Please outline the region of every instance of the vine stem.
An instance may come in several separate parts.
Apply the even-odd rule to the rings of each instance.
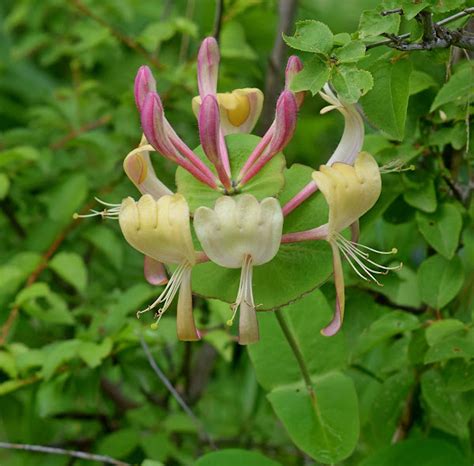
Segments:
[[[316,394],[313,387],[310,374],[298,342],[295,337],[286,320],[281,309],[275,311],[276,317],[282,331],[294,355],[299,367],[305,383],[307,390],[312,402],[313,406],[316,406]]]
[[[86,452],[72,450],[68,450],[60,448],[39,445],[23,444],[4,442],[0,442],[0,448],[18,450],[28,451],[51,454],[67,456],[92,461],[100,462],[120,466],[132,466],[128,463],[117,460],[108,456],[88,453]]]

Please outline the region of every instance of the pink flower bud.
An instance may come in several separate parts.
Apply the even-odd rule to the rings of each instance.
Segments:
[[[220,58],[219,50],[217,42],[213,37],[207,37],[202,43],[198,54],[197,67],[198,83],[199,93],[202,99],[208,94],[215,94],[217,90],[217,86],[218,70]]]
[[[136,77],[134,87],[135,102],[140,112],[142,108],[146,97],[149,92],[156,92],[156,82],[149,67],[145,66],[141,66],[138,71]]]

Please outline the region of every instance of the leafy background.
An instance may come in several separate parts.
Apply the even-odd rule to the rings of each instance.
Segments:
[[[140,2],[129,0],[80,1],[48,0],[3,0],[0,7],[0,441],[45,445],[115,457],[116,464],[169,465],[388,465],[466,466],[472,463],[474,399],[474,233],[472,133],[469,122],[473,70],[466,54],[457,48],[405,53],[382,46],[366,51],[364,44],[385,39],[382,35],[409,32],[416,41],[424,35],[415,16],[421,11],[432,12],[436,21],[472,5],[461,0],[384,2],[355,0],[338,7],[328,0],[300,0],[295,19],[314,21],[289,26],[285,40],[304,59],[307,71],[301,74],[294,86],[316,93],[327,78],[345,99],[360,101],[367,120],[366,148],[383,164],[397,158],[415,165],[416,171],[383,175],[384,189],[378,204],[362,220],[362,242],[380,249],[398,248],[404,269],[383,278],[384,288],[366,284],[346,269],[347,315],[342,334],[328,340],[318,333],[330,318],[334,295],[331,282],[277,313],[260,313],[261,342],[247,349],[238,346],[226,325],[228,305],[215,300],[196,299],[197,318],[206,335],[201,343],[177,343],[172,312],[155,333],[133,315],[160,291],[144,283],[141,256],[127,246],[114,222],[72,220],[73,213],[93,205],[95,195],[112,202],[136,193],[120,167],[125,154],[140,141],[140,129],[132,91],[135,72],[143,62],[153,67],[170,121],[192,148],[199,142],[190,100],[196,94],[195,57],[201,39],[214,31],[214,1]],[[219,86],[223,90],[254,86],[263,89],[279,20],[277,3],[272,0],[225,0],[221,34],[222,67]],[[301,111],[296,136],[285,152],[289,165],[295,162],[317,167],[330,156],[343,130],[339,114],[318,115],[323,100],[308,96]],[[0,463],[10,466],[91,465],[87,460],[0,449]],[[185,402],[185,411],[150,365],[150,356]],[[159,176],[172,187],[175,166],[157,159]],[[406,14],[379,15],[381,11],[402,6]]]

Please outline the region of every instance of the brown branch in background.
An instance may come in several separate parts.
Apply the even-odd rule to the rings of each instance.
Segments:
[[[405,51],[430,50],[454,46],[468,50],[474,50],[474,35],[465,29],[449,30],[442,26],[467,16],[474,14],[474,6],[463,10],[453,15],[443,19],[435,23],[432,22],[431,13],[425,12],[420,12],[418,16],[422,23],[424,28],[423,41],[412,43],[405,41],[410,37],[410,33],[406,33],[401,35],[387,35],[387,39],[367,45],[367,50],[384,45],[398,50]],[[382,15],[387,12],[381,12]]]
[[[63,137],[56,141],[52,142],[48,147],[53,150],[57,150],[63,148],[67,143],[76,138],[82,134],[106,125],[110,122],[112,118],[111,115],[104,115],[104,116],[92,122],[85,124],[77,129],[73,129],[67,134]]]
[[[162,69],[163,67],[154,55],[150,53],[134,39],[117,29],[105,20],[96,14],[91,10],[80,0],[72,0],[72,4],[76,7],[76,9],[105,28],[116,38],[125,45],[140,54],[153,65],[156,69]]]
[[[80,451],[68,450],[61,448],[51,447],[39,445],[21,444],[4,442],[0,442],[0,448],[42,453],[59,455],[99,462],[120,466],[131,466],[130,464],[112,458],[108,456],[88,453]]]
[[[220,35],[222,26],[224,10],[224,1],[222,0],[216,0],[215,19],[214,18],[213,37],[217,40],[215,41],[219,42]]]
[[[262,114],[258,131],[262,134],[270,125],[273,119],[275,106],[278,95],[282,89],[285,61],[287,50],[281,34],[290,34],[297,8],[297,0],[280,0],[278,6],[279,19],[274,43],[267,69],[264,94],[265,98]]]
[[[14,207],[10,199],[3,199],[0,203],[0,207],[6,217],[10,223],[12,227],[20,238],[23,239],[27,236],[25,230],[16,217]]]

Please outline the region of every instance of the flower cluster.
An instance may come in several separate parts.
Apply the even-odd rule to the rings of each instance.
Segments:
[[[361,278],[377,281],[376,276],[398,267],[385,267],[371,260],[370,253],[393,254],[396,250],[378,251],[358,243],[358,220],[376,203],[381,191],[381,173],[376,161],[369,153],[361,152],[364,135],[364,123],[356,107],[339,100],[327,84],[319,95],[330,104],[321,113],[336,109],[345,117],[345,128],[341,141],[327,163],[314,172],[311,181],[282,207],[276,195],[261,199],[249,192],[241,192],[290,141],[295,131],[298,111],[304,100],[304,93],[292,93],[291,80],[303,67],[298,57],[290,56],[285,73],[285,86],[277,101],[273,123],[238,170],[229,154],[226,136],[251,133],[261,112],[264,98],[261,91],[253,88],[239,89],[224,93],[217,93],[217,86],[220,56],[217,42],[212,38],[206,38],[199,49],[197,68],[199,95],[192,100],[192,108],[197,118],[202,151],[207,159],[202,158],[178,136],[168,121],[151,72],[147,66],[140,67],[136,78],[134,92],[144,134],[139,146],[128,154],[124,161],[124,171],[143,196],[137,201],[128,196],[121,204],[105,204],[105,209],[91,214],[118,219],[123,235],[129,244],[144,255],[145,278],[154,285],[167,285],[155,302],[136,315],[155,309],[155,328],[177,294],[177,333],[180,340],[197,340],[201,336],[194,322],[192,306],[192,269],[210,260],[222,268],[241,269],[240,283],[228,325],[239,311],[239,342],[246,345],[259,339],[257,316],[252,283],[253,268],[269,262],[278,254],[281,244],[303,241],[327,241],[332,249],[336,298],[336,308],[333,319],[321,332],[326,336],[334,335],[341,328],[344,312],[344,283],[341,254]],[[199,182],[219,194],[214,206],[200,206],[191,213],[187,200],[181,193],[174,193],[158,179],[150,159],[150,152],[155,152],[179,165]],[[319,190],[326,201],[330,211],[327,223],[313,229],[283,234],[284,218]],[[173,272],[169,281],[164,264]],[[349,228],[351,232],[351,240],[342,234]],[[193,241],[192,226],[198,239]]]

